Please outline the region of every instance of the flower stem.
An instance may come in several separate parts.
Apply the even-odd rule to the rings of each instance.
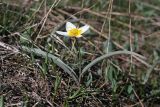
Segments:
[[[82,56],[80,50],[80,46],[78,40],[78,38],[74,38],[74,42],[77,55],[77,61],[78,65],[79,75],[81,75],[82,69]]]

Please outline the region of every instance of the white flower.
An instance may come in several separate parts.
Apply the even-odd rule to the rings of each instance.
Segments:
[[[81,35],[89,29],[89,25],[81,26],[83,27],[78,28],[73,24],[71,22],[67,22],[66,25],[66,32],[58,31],[56,31],[57,34],[70,37],[77,37],[78,38],[83,36]]]

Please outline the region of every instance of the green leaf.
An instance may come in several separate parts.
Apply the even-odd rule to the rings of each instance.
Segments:
[[[109,67],[107,67],[106,71],[107,75],[106,73],[107,78],[105,78],[111,82],[111,86],[113,90],[113,92],[116,92],[117,88],[117,83],[116,79],[117,75],[115,69],[112,65],[109,65]]]
[[[127,89],[128,94],[132,94],[130,93],[134,90],[133,89],[132,85],[129,85]]]
[[[67,100],[65,100],[64,105],[64,107],[69,107],[69,104]]]
[[[23,31],[23,35],[22,33],[20,37],[20,42],[24,44],[29,43],[27,42],[31,41],[30,34],[31,36],[31,29],[26,30],[24,33]]]
[[[113,79],[113,72],[114,68],[110,65],[108,71],[108,79],[109,81],[113,81],[114,77]]]
[[[113,92],[116,92],[118,85],[117,87],[117,83],[115,79],[114,80],[113,78],[112,83]]]
[[[4,107],[4,100],[2,94],[0,97],[0,107]]]
[[[93,77],[92,78],[92,74],[91,71],[87,77],[86,87],[87,86],[88,86],[92,83]]]
[[[115,50],[115,46],[111,40],[109,41],[110,40],[106,40],[103,44],[103,51],[104,53],[113,52]]]
[[[136,51],[137,51],[139,47],[138,34],[135,34],[134,37],[134,45],[133,50]]]
[[[81,87],[79,90],[75,91],[73,95],[69,96],[69,99],[73,99],[80,96],[85,94],[85,92],[83,88]]]
[[[61,82],[61,77],[57,76],[56,79],[54,86],[54,93],[55,95]]]

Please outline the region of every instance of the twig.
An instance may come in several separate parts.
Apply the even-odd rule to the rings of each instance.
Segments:
[[[133,51],[133,48],[132,41],[133,43],[132,38],[134,39],[134,37],[132,35],[132,27],[131,29],[132,25],[132,20],[130,16],[131,12],[131,4],[130,0],[128,2],[129,7],[128,7],[129,21],[129,41],[130,47],[130,51]],[[130,59],[130,72],[128,73],[131,73],[132,69],[133,65],[132,67],[133,60],[133,56],[131,54]]]
[[[69,8],[68,9],[72,8],[70,9],[84,10],[81,12],[87,12],[91,14],[92,14],[105,19],[109,19],[109,17],[107,16],[104,15],[106,14],[101,14],[95,11],[91,10],[87,8],[81,9],[83,8],[76,7],[66,7],[66,9]],[[114,21],[121,25],[125,27],[128,27],[129,29],[130,26],[126,23],[116,20],[113,18],[112,17],[111,21]],[[134,18],[138,18],[146,20],[150,20],[149,19],[151,20],[151,18],[147,18],[140,16],[131,15],[130,16],[130,17]],[[129,16],[129,15],[127,14],[125,13],[124,13],[113,12],[109,14],[115,15],[128,16]],[[141,31],[135,27],[133,25],[131,28],[134,30],[138,31],[143,34],[147,35],[147,33],[146,32],[141,30]]]
[[[2,46],[2,47],[7,49],[8,50],[12,51],[14,53],[18,53],[20,51],[18,49],[12,46],[8,46],[10,45],[4,43],[0,41],[0,46]]]
[[[144,106],[142,102],[137,94],[133,88],[133,91],[139,102],[141,106],[141,107],[145,107]]]
[[[42,20],[44,20],[41,27],[39,32],[35,40],[35,43],[39,37],[42,30],[47,20],[49,13],[53,10],[51,9],[59,3],[59,0],[57,4],[57,1],[55,0],[55,2],[54,2],[49,10]]]
[[[104,16],[109,13],[103,12],[99,12],[101,13],[88,9],[90,8],[85,8],[75,7],[71,6],[73,7],[69,6],[65,6],[67,7],[64,7],[64,9],[73,10],[80,11],[81,9],[82,12],[86,12],[94,14],[97,16],[105,18],[108,18],[108,16]],[[151,20],[151,18],[148,18],[147,16],[147,18],[143,16],[142,16],[132,13],[131,15],[130,13],[130,17],[136,19],[147,20]],[[128,15],[127,13],[117,12],[110,12],[111,15],[118,16],[122,16],[127,17]]]

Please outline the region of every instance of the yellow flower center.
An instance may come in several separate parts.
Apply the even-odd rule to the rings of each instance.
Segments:
[[[80,35],[82,31],[76,28],[74,28],[72,29],[67,32],[70,37],[76,37]]]

